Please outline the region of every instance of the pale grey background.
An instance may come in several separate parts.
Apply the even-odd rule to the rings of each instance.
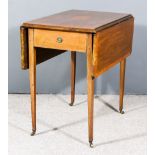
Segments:
[[[29,84],[28,71],[21,70],[20,65],[20,48],[19,27],[22,23],[22,22],[45,16],[66,10],[72,9],[91,10],[102,11],[131,13],[135,18],[135,29],[133,43],[133,51],[131,57],[129,57],[127,61],[126,76],[126,94],[146,94],[147,92],[147,50],[147,33],[146,26],[147,28],[146,9],[146,0],[82,0],[75,1],[71,0],[9,0],[9,61],[8,59],[9,65],[8,71],[9,75],[8,81],[9,87],[8,86],[9,93],[29,93]],[[37,93],[61,93],[68,94],[70,91],[70,54],[69,52],[48,61],[37,66]],[[117,66],[111,69],[101,76],[95,81],[95,92],[99,94],[103,94],[107,93],[112,94],[118,94],[119,86],[119,64]],[[87,93],[86,72],[86,59],[84,54],[77,54],[77,65],[76,88],[76,93],[81,94]]]

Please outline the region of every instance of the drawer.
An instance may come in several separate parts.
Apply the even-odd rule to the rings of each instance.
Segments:
[[[44,30],[38,29],[34,29],[34,46],[36,47],[51,48],[63,50],[78,51],[85,52],[86,50],[86,48],[87,34],[83,33],[72,32],[58,31]]]

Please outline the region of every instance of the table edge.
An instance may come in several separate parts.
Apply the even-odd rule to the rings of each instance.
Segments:
[[[72,27],[57,26],[53,26],[38,24],[34,24],[26,22],[24,22],[21,26],[21,27],[30,28],[46,29],[50,30],[61,31],[79,32],[84,33],[97,33],[99,31],[112,26],[124,21],[129,19],[131,18],[135,18],[130,14],[128,14],[128,15],[112,22],[106,24],[101,26],[94,29],[88,28],[90,29],[86,28],[81,28],[77,27],[76,29],[76,27],[70,28]]]

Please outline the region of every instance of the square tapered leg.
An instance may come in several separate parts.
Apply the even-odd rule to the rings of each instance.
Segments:
[[[125,59],[121,61],[120,64],[120,97],[119,110],[121,114],[124,114],[123,108],[123,104],[124,90],[125,77],[125,73],[126,59]]]
[[[94,77],[92,75],[92,61],[93,63],[92,54],[92,35],[88,35],[87,46],[87,84],[88,100],[88,131],[89,141],[90,147],[93,147],[93,118],[94,102]]]
[[[73,51],[71,53],[71,101],[70,105],[72,106],[74,102],[75,98],[75,85],[76,71],[76,53],[77,52]]]
[[[30,86],[31,102],[31,107],[32,123],[32,131],[31,135],[33,136],[35,134],[36,130],[36,49],[34,48],[33,41],[33,29],[29,29],[29,72]]]

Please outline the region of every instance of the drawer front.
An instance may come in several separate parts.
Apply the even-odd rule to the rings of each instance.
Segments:
[[[35,29],[34,32],[34,46],[36,47],[51,48],[63,50],[79,51],[84,52],[86,51],[86,47],[87,35],[84,33],[69,32],[59,31],[53,31],[47,30]]]

